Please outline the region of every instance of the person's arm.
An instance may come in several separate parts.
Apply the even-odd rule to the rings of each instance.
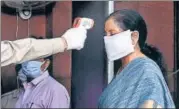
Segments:
[[[65,49],[69,50],[74,49],[75,49],[79,50],[83,48],[85,40],[87,36],[86,35],[87,31],[85,29],[79,28],[72,28],[70,29],[62,35],[62,38],[44,39],[36,39],[30,38],[13,41],[1,41],[1,66],[5,66],[14,63],[21,63],[25,61],[31,60],[39,58],[43,58],[60,52],[64,52]]]
[[[169,90],[167,84],[166,84],[162,74],[160,70],[155,67],[149,65],[151,64],[148,64],[148,69],[146,66],[144,70],[145,72],[145,78],[141,79],[141,84],[138,86],[140,90],[140,108],[175,108],[174,102],[173,101]]]
[[[164,106],[164,99],[165,101],[163,94],[164,96],[165,89],[163,88],[164,86],[161,81],[157,74],[156,74],[151,71],[150,74],[152,75],[150,75],[144,79],[142,79],[142,83],[138,87],[142,88],[139,90],[143,90],[143,91],[140,96],[141,96],[141,102],[139,108],[167,108],[165,107]],[[148,72],[147,72],[148,74],[150,73]]]
[[[139,107],[142,108],[162,108],[162,106],[161,106],[156,102],[153,100],[147,100]]]
[[[31,59],[46,57],[59,52],[63,52],[65,48],[64,41],[63,43],[62,38],[46,39],[41,39],[37,40],[32,38],[26,38],[28,39],[23,39],[15,41],[1,41],[1,66],[5,66],[10,64],[13,63],[21,63],[28,60],[33,60]]]

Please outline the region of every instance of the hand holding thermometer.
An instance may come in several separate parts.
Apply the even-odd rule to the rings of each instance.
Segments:
[[[75,19],[73,25],[74,28],[81,27],[83,27],[88,30],[89,29],[91,29],[94,25],[94,20],[89,18],[84,18],[78,17],[76,18]]]
[[[94,22],[93,19],[87,18],[82,18],[79,17],[75,18],[73,25],[73,28],[69,29],[65,34],[63,34],[62,38],[64,43],[65,49],[66,50],[76,49],[79,50],[83,48],[84,46],[85,41],[87,37],[87,30],[92,28],[94,26]]]

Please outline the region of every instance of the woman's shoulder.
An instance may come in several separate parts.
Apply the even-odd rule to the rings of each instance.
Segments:
[[[158,86],[160,86],[163,85],[164,81],[165,81],[161,71],[157,66],[157,65],[154,64],[156,63],[151,60],[146,58],[145,59],[144,61],[143,59],[143,64],[140,66],[142,67],[140,73],[141,74],[137,77],[141,78],[139,79],[140,81],[140,86],[144,86],[143,88],[147,89],[154,88],[152,89],[156,88],[163,88]],[[159,89],[161,90],[163,89]]]
[[[150,58],[146,57],[140,57],[142,58],[138,58],[134,60],[126,67],[124,71],[129,72],[133,72],[132,75],[137,75],[135,76],[139,75],[137,76],[143,75],[147,75],[145,76],[149,75],[153,75],[152,73],[161,73],[161,71],[157,64],[152,60]],[[151,73],[147,73],[148,72],[149,72]]]
[[[141,62],[140,60],[141,63],[139,64],[142,69],[147,70],[155,70],[160,71],[160,69],[158,65],[151,59],[147,57],[143,58],[142,58]]]
[[[152,60],[148,58],[146,58],[144,63],[143,64],[143,77],[149,79],[150,80],[159,81],[157,80],[161,81],[165,81],[164,77],[163,76],[162,72],[157,64]]]
[[[134,67],[142,71],[148,71],[148,70],[156,72],[160,72],[160,68],[159,67],[154,61],[147,57],[141,57],[143,58],[139,58],[135,60],[131,63],[131,67],[128,68]]]

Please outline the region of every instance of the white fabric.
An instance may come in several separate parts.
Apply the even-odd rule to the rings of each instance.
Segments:
[[[45,39],[41,39],[25,38],[27,39],[22,39],[14,41],[1,41],[1,66],[5,66],[14,63],[20,63],[31,60],[46,57],[60,52],[64,52],[65,48],[65,46],[64,42],[62,38]],[[88,31],[83,28],[74,28],[67,30],[67,32],[62,36],[66,39],[68,47],[67,50],[73,49],[77,49],[79,50],[83,48],[86,37],[87,32]]]
[[[107,54],[107,56],[109,60],[109,61],[113,61],[121,58],[126,56],[131,53],[134,52],[134,46],[132,45],[131,32],[132,31],[129,30],[122,32],[118,34],[111,36],[105,36],[104,39],[105,46]]]
[[[80,50],[81,49],[84,47],[84,44],[87,37],[87,30],[86,29],[82,27],[77,27],[79,28],[72,28],[66,31],[66,33],[61,37],[64,37],[67,43],[67,50],[74,49]]]
[[[5,66],[14,63],[21,63],[30,60],[37,59],[49,56],[53,54],[59,53],[60,52],[64,52],[65,46],[63,41],[62,38],[44,39],[40,39],[26,38],[27,39],[22,39],[14,41],[1,41],[1,66]]]

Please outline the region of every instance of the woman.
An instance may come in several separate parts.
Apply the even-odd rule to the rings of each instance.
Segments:
[[[175,108],[171,95],[161,71],[163,71],[163,66],[161,61],[162,58],[159,52],[155,48],[150,46],[146,44],[147,34],[147,29],[146,24],[142,17],[135,11],[126,9],[125,9],[114,12],[107,19],[105,23],[105,31],[107,36],[104,37],[105,46],[108,58],[110,61],[114,61],[120,59],[122,63],[122,65],[117,75],[107,87],[102,94],[99,100],[99,108]],[[155,55],[156,57],[152,57]]]

